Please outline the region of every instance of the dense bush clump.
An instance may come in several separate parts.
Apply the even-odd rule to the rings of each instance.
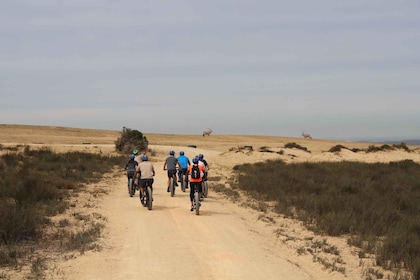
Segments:
[[[134,150],[136,149],[140,151],[144,151],[147,150],[148,146],[148,141],[146,137],[140,131],[136,130],[134,130],[124,127],[121,133],[121,135],[115,142],[115,146],[117,151],[125,153],[130,153]]]
[[[271,161],[264,163],[237,165],[234,169],[237,173],[240,188],[259,198],[277,202],[277,211],[287,215],[293,215],[304,221],[315,230],[331,235],[339,235],[346,234],[371,242],[365,249],[377,254],[379,263],[385,264],[391,262],[396,268],[402,264],[410,269],[415,275],[420,276],[420,166],[412,161],[407,160],[399,162],[370,164],[357,162],[286,164],[282,161]]]

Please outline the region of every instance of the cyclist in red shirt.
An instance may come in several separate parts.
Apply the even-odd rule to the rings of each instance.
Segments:
[[[195,188],[198,188],[199,192],[202,193],[202,183],[205,170],[206,169],[202,166],[197,163],[199,163],[199,159],[197,157],[192,160],[193,165],[188,166],[188,167],[186,175],[187,176],[191,175],[192,171],[194,167],[194,166],[198,167],[200,171],[200,175],[199,178],[194,178],[190,176],[189,180],[190,184],[190,194],[191,210],[189,211],[194,211],[194,207],[193,204]]]

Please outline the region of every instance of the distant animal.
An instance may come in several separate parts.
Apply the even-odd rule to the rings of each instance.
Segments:
[[[311,135],[309,134],[304,133],[306,132],[302,132],[302,135],[304,139],[312,139]]]
[[[203,137],[207,135],[207,136],[211,136],[209,135],[213,132],[211,131],[213,130],[209,129],[205,131],[203,131]]]

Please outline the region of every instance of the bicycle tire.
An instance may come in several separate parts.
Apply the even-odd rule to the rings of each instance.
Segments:
[[[146,190],[147,193],[146,194],[147,200],[146,198],[147,204],[147,206],[148,210],[152,210],[152,206],[153,200],[151,187],[149,185]]]
[[[184,176],[182,174],[180,178],[181,182],[181,188],[184,193],[186,190],[186,185],[187,183]]]
[[[134,186],[133,182],[133,178],[130,178],[129,180],[128,189],[130,197],[132,197],[134,195],[133,192],[133,184]]]
[[[131,187],[131,194],[130,192],[131,196],[131,197],[135,195],[136,189],[135,184],[134,186],[134,182],[132,182]]]
[[[208,192],[208,184],[207,180],[205,180],[203,186],[204,184],[203,188],[204,186],[203,194],[205,198],[207,198]]]
[[[172,178],[174,177],[170,178],[170,189],[171,197],[173,197],[175,193],[175,187],[174,178]]]
[[[199,192],[196,191],[194,194],[195,206],[195,211],[196,215],[199,215],[200,202],[199,199],[200,197]]]

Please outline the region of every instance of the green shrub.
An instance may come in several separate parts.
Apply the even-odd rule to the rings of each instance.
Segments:
[[[122,152],[128,154],[128,153],[132,153],[132,151],[136,149],[140,151],[146,151],[148,146],[148,141],[146,137],[139,131],[138,130],[134,130],[124,127],[121,133],[121,135],[115,142],[115,146],[117,151]]]

